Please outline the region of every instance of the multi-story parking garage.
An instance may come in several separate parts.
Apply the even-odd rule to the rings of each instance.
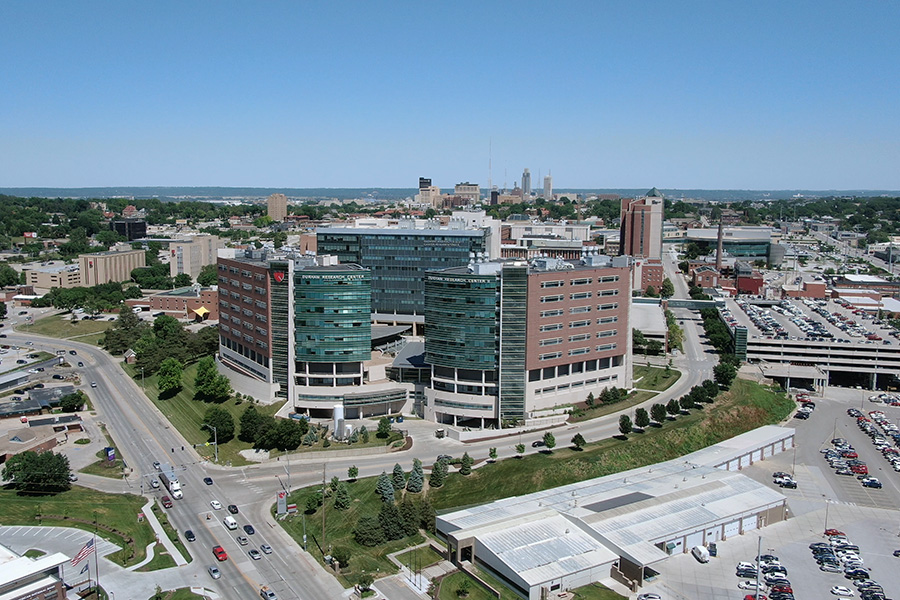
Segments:
[[[731,329],[739,355],[751,363],[776,364],[794,367],[793,379],[796,384],[806,379],[805,385],[815,386],[813,371],[800,368],[818,369],[827,385],[860,386],[869,389],[884,389],[895,386],[900,373],[900,343],[893,328],[880,322],[873,315],[847,308],[835,301],[794,301],[728,300],[722,316]],[[789,370],[774,369],[777,378],[791,377]]]

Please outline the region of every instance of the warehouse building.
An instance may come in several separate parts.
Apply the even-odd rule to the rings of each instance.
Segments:
[[[673,555],[687,552],[695,546],[722,541],[785,519],[787,512],[784,495],[726,467],[733,458],[763,456],[792,444],[793,430],[776,427],[765,427],[679,459],[448,513],[437,517],[437,532],[447,540],[452,561],[477,563],[531,600],[578,587],[611,576],[636,591],[646,579],[659,575],[653,566]]]

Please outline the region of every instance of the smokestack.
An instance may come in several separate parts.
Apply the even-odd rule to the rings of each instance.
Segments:
[[[720,275],[721,274],[722,266],[723,240],[723,224],[721,220],[720,221],[718,227],[717,239],[716,268]]]

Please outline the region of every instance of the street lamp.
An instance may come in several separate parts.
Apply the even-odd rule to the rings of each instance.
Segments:
[[[216,464],[218,461],[218,456],[217,433],[217,428],[213,426],[206,423],[203,423],[201,427],[207,427],[213,432],[214,436],[215,460]]]
[[[142,389],[144,386],[144,367],[141,367],[141,374],[142,376],[141,381]]]

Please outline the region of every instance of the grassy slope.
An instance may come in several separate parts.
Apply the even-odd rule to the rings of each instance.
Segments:
[[[64,339],[91,334],[99,334],[105,331],[115,323],[107,320],[80,320],[74,323],[61,315],[52,315],[38,320],[32,325],[20,325],[16,329],[26,333],[32,333]],[[92,341],[79,339],[79,341],[89,341],[89,343],[96,343]]]

